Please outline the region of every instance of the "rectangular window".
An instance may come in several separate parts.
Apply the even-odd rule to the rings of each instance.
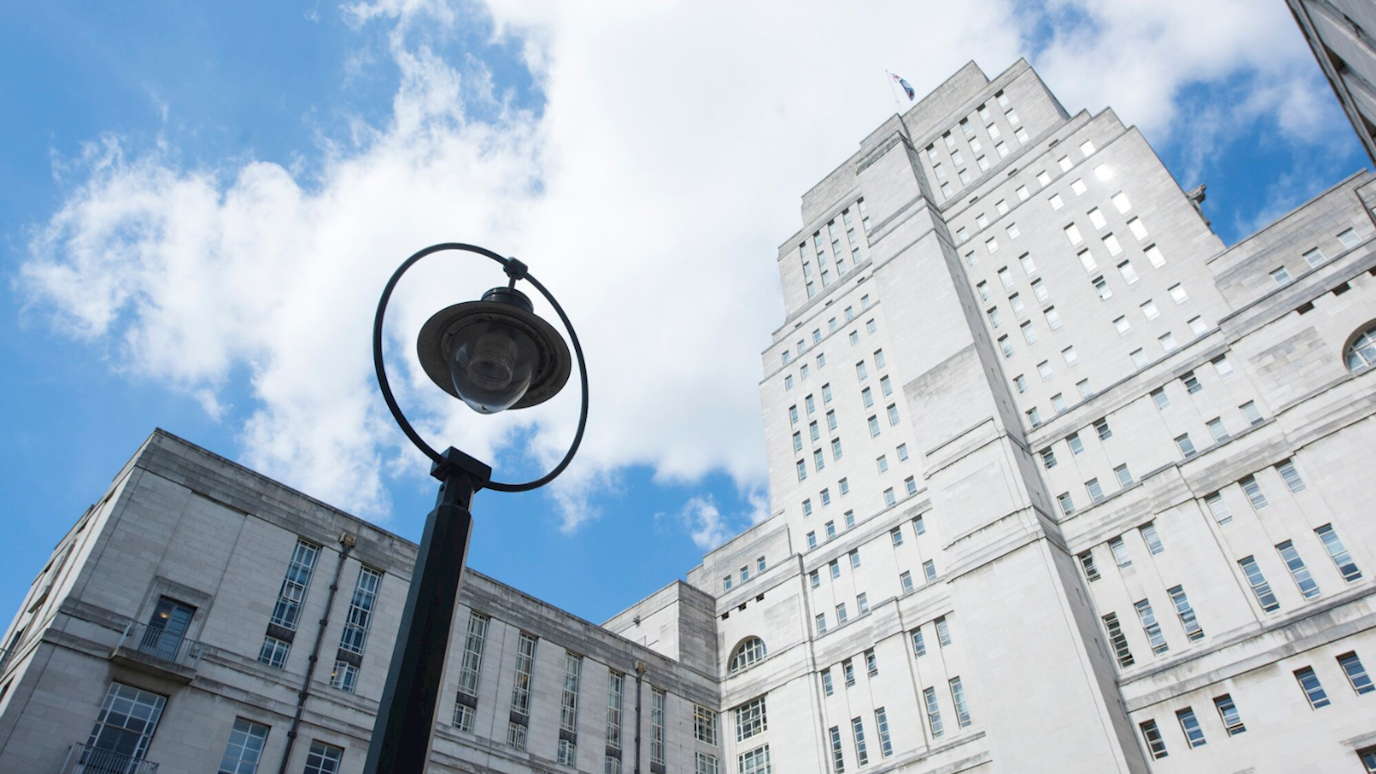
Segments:
[[[1198,641],[1204,637],[1204,633],[1185,593],[1182,586],[1175,586],[1167,591],[1174,605],[1181,623],[1190,641]]]
[[[859,568],[861,565],[861,561],[857,548],[848,553],[851,568]]]
[[[652,698],[650,718],[651,724],[650,755],[652,766],[656,764],[663,766],[665,762],[665,716],[667,695],[665,691],[651,688]]]
[[[877,416],[870,416],[867,421],[867,424],[872,437],[877,437],[880,433],[880,428]]]
[[[842,742],[839,727],[833,726],[829,730],[829,734],[833,759],[833,769],[836,774],[844,774],[844,759]]]
[[[1197,316],[1187,321],[1193,335],[1197,338],[1205,334],[1208,329],[1208,325],[1203,320],[1202,316]]]
[[[370,624],[371,612],[376,601],[378,590],[382,576],[380,572],[367,567],[360,567],[355,589],[340,641],[340,648],[356,654],[362,654]]]
[[[304,774],[339,774],[344,750],[338,747],[313,740],[308,752]]]
[[[1230,523],[1232,519],[1231,514],[1220,493],[1214,493],[1205,497],[1205,503],[1211,514],[1219,525],[1224,525]]]
[[[1157,408],[1162,411],[1170,407],[1170,399],[1165,392],[1164,388],[1159,388],[1151,392],[1151,396]]]
[[[892,392],[890,377],[886,375],[880,379],[881,392],[886,397],[891,396]]]
[[[1234,736],[1245,732],[1246,728],[1234,703],[1229,694],[1224,694],[1213,699],[1215,707],[1219,714],[1222,723],[1229,736]]]
[[[1133,478],[1127,465],[1123,464],[1115,467],[1114,472],[1121,489],[1125,489],[1133,484]],[[1149,524],[1152,530],[1154,533],[1154,528]],[[1159,553],[1159,551],[1153,551],[1153,553]]]
[[[950,689],[956,713],[959,727],[964,728],[969,727],[972,723],[972,719],[968,708],[961,678],[957,676],[950,679],[949,682]]]
[[[1146,255],[1153,267],[1159,268],[1165,265],[1166,261],[1162,252],[1158,246],[1154,244],[1146,247],[1144,251]],[[1134,227],[1137,222],[1135,218],[1134,221],[1129,221],[1129,226],[1133,228],[1133,232],[1136,236],[1138,229]],[[1137,237],[1140,240],[1145,238],[1145,232]]]
[[[219,774],[256,774],[269,731],[269,727],[243,718],[236,718],[219,768]]]
[[[1121,667],[1127,667],[1133,665],[1135,661],[1130,649],[1125,635],[1121,629],[1121,625],[1115,613],[1110,613],[1103,616],[1103,620],[1109,640],[1114,652],[1117,663]]]
[[[1146,720],[1139,724],[1144,741],[1152,758],[1157,759],[1167,757],[1168,753],[1163,738],[1157,725],[1154,720]]]
[[[1030,321],[1020,324],[1020,330],[1027,344],[1034,344],[1037,340],[1037,335]]]
[[[1038,270],[1034,261],[1028,253],[1024,253],[1019,259],[1021,267],[1027,276],[1033,275]],[[1009,224],[1008,230],[1011,236],[1016,236],[1017,230],[1015,224]]]
[[[1178,349],[1178,344],[1172,332],[1168,332],[1157,338],[1162,348],[1165,353],[1170,353]]]
[[[846,605],[845,603],[841,603],[836,606],[836,614],[838,626],[844,624],[848,621],[848,615]]]
[[[1328,706],[1330,702],[1317,676],[1312,668],[1306,667],[1293,672],[1312,710]]]
[[[1355,652],[1350,652],[1337,657],[1337,661],[1342,668],[1351,686],[1358,695],[1369,693],[1376,690],[1376,688],[1357,655]]]
[[[1140,370],[1146,367],[1151,362],[1150,358],[1143,349],[1139,348],[1129,354],[1136,368]]]
[[[1037,365],[1040,378],[1044,381],[1049,381],[1053,375],[1053,370],[1048,361],[1043,361]]]
[[[1112,202],[1120,213],[1126,213],[1132,208],[1129,200],[1125,193],[1120,192],[1112,195]]]
[[[320,546],[298,539],[281,586],[271,619],[272,623],[292,631],[296,630],[300,614],[320,551]]]
[[[1337,237],[1346,249],[1351,249],[1362,243],[1360,238],[1353,229],[1349,228],[1338,234]]]
[[[1254,401],[1248,401],[1239,407],[1251,426],[1259,425],[1265,421],[1263,416],[1257,407]]]
[[[1284,285],[1289,283],[1292,279],[1286,268],[1282,266],[1270,272],[1270,275],[1277,285]]]
[[[1071,183],[1071,189],[1077,196],[1086,194],[1087,187],[1081,178],[1076,180]],[[1095,169],[1098,170],[1102,169],[1103,165],[1101,165]]]
[[[1048,203],[1054,211],[1061,209],[1064,205],[1062,197],[1058,194],[1054,194],[1048,198]]]
[[[1257,510],[1267,507],[1269,503],[1256,480],[1254,475],[1249,475],[1240,480],[1241,485],[1253,507]]]
[[[522,632],[519,636],[511,706],[511,713],[522,716],[530,716],[530,693],[537,639],[532,635]],[[520,739],[523,745],[517,749],[524,749],[524,724]]]
[[[1168,646],[1150,604],[1149,600],[1140,600],[1134,604],[1142,626],[1154,654],[1160,654],[1168,651]]]
[[[694,705],[694,718],[695,738],[699,741],[712,745],[716,745],[716,713],[708,708],[698,705]]]
[[[1061,493],[1057,498],[1058,504],[1064,516],[1069,516],[1074,514],[1075,510],[1072,499],[1069,493]]]
[[[1098,207],[1089,210],[1087,214],[1093,226],[1097,229],[1102,229],[1106,227],[1107,221]]]
[[[1173,300],[1177,305],[1185,303],[1189,298],[1187,293],[1180,283],[1168,288],[1168,292]]]
[[[1044,314],[1051,330],[1057,330],[1061,328],[1063,323],[1058,312],[1054,306],[1044,309]]]
[[[718,759],[714,756],[700,752],[695,752],[695,766],[696,770],[695,774],[719,774],[719,770]],[[617,759],[618,767],[619,772],[619,759]]]
[[[835,412],[834,410],[829,410],[826,414],[826,422],[830,431],[835,431],[837,428],[837,422]]]
[[[1075,366],[1078,362],[1078,356],[1075,348],[1072,346],[1062,350],[1062,355],[1067,366]]]
[[[1018,394],[1025,394],[1027,389],[1027,383],[1024,375],[1018,375],[1014,377],[1013,382]]]
[[[934,566],[934,560],[925,560],[923,563],[923,569],[925,581],[928,583],[932,582],[937,578],[937,573]]]
[[[1270,612],[1278,610],[1280,606],[1276,598],[1253,556],[1249,556],[1239,560],[1239,565],[1243,570],[1258,602],[1264,612]]]
[[[815,621],[816,627],[818,634],[826,633],[827,627],[824,613],[816,614]]]
[[[952,641],[948,623],[945,616],[934,619],[934,623],[938,636],[939,644],[944,647],[951,645]]]
[[[262,663],[275,668],[284,669],[290,649],[290,643],[270,636],[265,636],[258,659]]]
[[[1073,455],[1078,455],[1084,452],[1083,444],[1077,433],[1073,433],[1066,437],[1067,443]]]
[[[620,673],[611,670],[608,681],[607,732],[606,744],[608,758],[616,758],[616,766],[620,764],[622,744],[622,726],[625,676]],[[715,713],[698,706],[698,711],[705,711],[709,713],[711,724],[706,730],[712,734],[712,740],[708,743],[715,744]],[[698,728],[699,739],[702,739],[703,728],[700,724]]]
[[[1220,418],[1215,418],[1208,421],[1206,424],[1216,443],[1223,443],[1230,439],[1230,435]]]
[[[1201,747],[1207,743],[1201,727],[1191,707],[1187,707],[1181,710],[1176,711],[1176,715],[1186,739],[1188,747],[1193,748]]]
[[[331,675],[330,683],[332,687],[339,689],[345,692],[352,693],[356,690],[359,667],[342,660],[336,660]]]
[[[831,696],[834,692],[834,686],[830,668],[822,669],[821,676],[823,689],[826,696]]]
[[[852,718],[853,739],[855,747],[857,762],[859,766],[865,766],[868,762],[867,746],[864,734],[862,719],[860,717]]]
[[[1056,467],[1057,462],[1053,448],[1049,447],[1039,452],[1045,469],[1050,469]]]
[[[1025,412],[1028,418],[1030,426],[1034,428],[1039,427],[1042,423],[1039,410],[1037,407],[1033,407]]]
[[[1278,464],[1276,468],[1281,475],[1287,486],[1292,493],[1298,493],[1303,492],[1307,488],[1294,465],[1292,460],[1287,459]]]
[[[1320,594],[1320,588],[1308,570],[1292,541],[1285,541],[1276,547],[1301,592],[1305,598],[1312,598]]]
[[[1153,321],[1159,316],[1159,312],[1153,300],[1150,299],[1140,305],[1141,310],[1148,321]]]
[[[560,729],[574,734],[577,730],[579,693],[581,674],[582,657],[569,652],[566,656],[566,666],[561,701],[561,714]],[[571,759],[568,763],[573,764]]]
[[[926,533],[925,525],[923,516],[919,515],[912,520],[915,535],[920,536]]]
[[[1092,550],[1086,550],[1078,555],[1079,560],[1088,581],[1093,581],[1097,580],[1101,577],[1096,565]]]
[[[1145,524],[1138,528],[1143,539],[1149,550],[1150,554],[1157,555],[1164,552],[1164,546],[1153,521]]]
[[[884,490],[884,501],[886,506],[891,507],[896,504],[896,497],[893,488],[891,487]]]
[[[1063,228],[1066,236],[1072,246],[1082,244],[1083,238],[1076,224],[1072,223]]]
[[[1197,455],[1197,451],[1187,433],[1178,436],[1174,439],[1180,451],[1185,459],[1189,459]]]
[[[817,532],[808,532],[807,535],[807,548],[817,548]]]
[[[905,571],[900,574],[900,582],[903,594],[910,593],[914,590],[914,586],[910,571]]]
[[[1315,531],[1322,541],[1326,549],[1345,582],[1351,583],[1361,578],[1362,574],[1351,557],[1341,539],[1336,533],[1331,524],[1315,529]]]
[[[489,621],[487,616],[475,612],[470,615],[459,677],[459,693],[469,696],[474,703],[478,694],[478,685],[485,642]]]
[[[944,731],[940,715],[940,711],[936,695],[934,688],[925,688],[923,692],[924,700],[928,722],[931,733],[934,738],[939,738],[944,735]]]
[[[1096,420],[1093,425],[1100,440],[1107,440],[1112,437],[1112,432],[1106,419],[1107,418]]]
[[[856,679],[853,664],[850,658],[842,661],[842,669],[845,685],[849,687],[855,685]]]
[[[926,649],[923,634],[920,628],[912,632],[912,643],[915,656],[920,657],[926,655]]]
[[[899,414],[895,404],[890,404],[886,409],[888,420],[891,426],[897,426],[899,421]]]
[[[1085,482],[1085,487],[1092,503],[1096,503],[1104,499],[1104,495],[1100,484],[1096,477]]]

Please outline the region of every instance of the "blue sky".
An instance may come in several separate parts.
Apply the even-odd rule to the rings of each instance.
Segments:
[[[1142,130],[1184,187],[1208,183],[1207,215],[1230,244],[1366,164],[1283,4],[1155,2],[970,2],[936,16],[925,3],[877,3],[862,16],[833,2],[742,9],[730,4],[382,2],[349,6],[310,2],[76,4],[59,0],[0,9],[0,248],[3,252],[0,394],[8,406],[2,455],[9,532],[0,550],[0,608],[13,610],[58,539],[157,425],[415,539],[434,493],[423,464],[391,426],[371,379],[367,344],[372,305],[388,273],[406,254],[437,240],[475,241],[522,257],[558,294],[587,343],[595,396],[587,448],[559,486],[538,494],[480,493],[470,566],[592,620],[601,620],[694,567],[705,548],[769,513],[758,405],[759,354],[783,316],[772,259],[778,243],[798,228],[798,197],[895,109],[882,70],[899,71],[923,94],[972,58],[992,76],[1025,55],[1072,112],[1109,106]],[[476,418],[426,390],[404,344],[431,309],[469,297],[499,278],[454,262],[423,271],[398,297],[391,335],[401,395],[436,442],[469,447],[511,477],[536,473],[559,454],[574,421],[571,395],[525,417]]]

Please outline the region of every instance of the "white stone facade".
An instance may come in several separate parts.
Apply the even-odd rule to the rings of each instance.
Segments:
[[[1370,158],[1376,164],[1376,5],[1369,0],[1286,0],[1296,21]]]
[[[1376,524],[1364,481],[1376,452],[1376,251],[1372,175],[1359,173],[1244,241],[1226,248],[1138,132],[1109,112],[1068,114],[1024,62],[990,80],[973,63],[862,141],[856,153],[803,197],[801,229],[778,250],[787,317],[764,356],[763,402],[773,515],[707,555],[700,567],[598,627],[473,573],[464,586],[435,738],[436,772],[608,772],[608,676],[623,674],[622,772],[849,774],[860,772],[1361,772],[1376,738],[1375,634]],[[112,683],[167,697],[161,722],[142,756],[169,771],[213,771],[233,739],[236,718],[269,729],[258,771],[311,772],[313,745],[342,750],[340,772],[361,767],[415,546],[182,441],[157,432],[61,545],[3,640],[11,652],[0,674],[0,771],[60,771],[72,745],[84,745]],[[150,655],[135,644],[165,596],[193,609],[185,635],[196,651]],[[294,633],[272,622],[298,540],[321,548]],[[383,574],[363,654],[339,648],[361,566]],[[522,633],[536,638],[525,752],[507,744]],[[582,656],[573,765],[559,764],[567,652]],[[462,674],[473,611],[488,618],[480,669]],[[665,691],[662,767],[652,757],[656,694]],[[281,668],[261,663],[267,636],[292,643]],[[359,666],[352,694],[330,684],[338,661]],[[698,739],[695,707],[716,718],[709,742]],[[320,618],[326,618],[314,677],[306,678]],[[471,730],[455,729],[456,706],[473,706]],[[302,685],[309,686],[294,741],[288,741]]]

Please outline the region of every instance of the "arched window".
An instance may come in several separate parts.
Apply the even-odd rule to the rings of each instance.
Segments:
[[[735,674],[752,666],[765,657],[766,653],[765,645],[762,639],[753,636],[745,639],[732,652],[729,663],[729,674]]]
[[[1346,365],[1349,371],[1356,373],[1366,370],[1376,364],[1376,325],[1372,325],[1355,337],[1344,353]]]

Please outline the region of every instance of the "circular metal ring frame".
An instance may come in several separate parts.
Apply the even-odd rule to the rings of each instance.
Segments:
[[[511,267],[508,259],[483,247],[461,243],[440,243],[420,250],[400,265],[386,285],[379,302],[373,328],[373,353],[376,376],[385,401],[393,416],[407,437],[428,457],[438,465],[444,462],[443,456],[421,438],[404,415],[393,394],[385,370],[382,333],[386,309],[392,294],[401,277],[417,262],[434,253],[451,250],[475,253],[491,259],[507,268]],[[588,381],[583,352],[574,328],[564,311],[552,294],[532,275],[525,273],[518,279],[524,279],[538,290],[554,309],[568,332],[578,363],[582,397],[579,423],[574,438],[566,455],[551,471],[541,478],[522,483],[510,483],[492,480],[484,483],[483,488],[507,492],[520,492],[533,490],[550,482],[567,468],[581,443],[587,422],[589,404]]]

